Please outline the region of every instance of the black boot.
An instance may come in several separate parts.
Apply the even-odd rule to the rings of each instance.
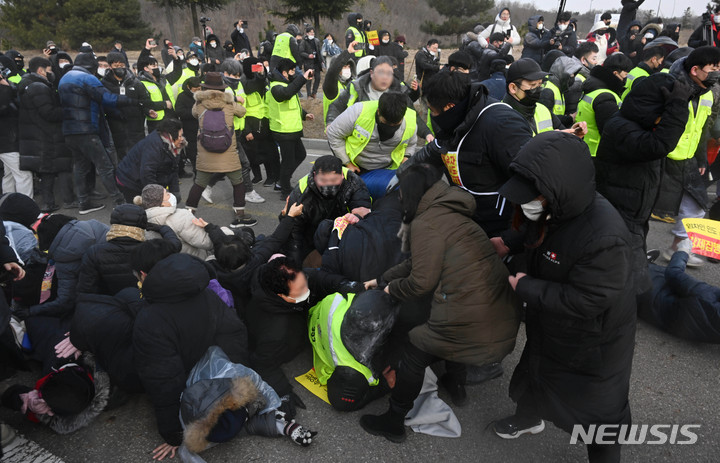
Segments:
[[[390,408],[384,415],[365,415],[361,417],[360,422],[362,428],[367,432],[373,435],[382,436],[394,443],[401,443],[405,441],[406,437],[405,425],[404,424],[405,415],[395,412]]]
[[[466,391],[464,385],[459,383],[454,380],[447,374],[441,377],[440,382],[448,391],[451,397],[453,404],[459,407],[463,406],[466,402],[467,396]]]

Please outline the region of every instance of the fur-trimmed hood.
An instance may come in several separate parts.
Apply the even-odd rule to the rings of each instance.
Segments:
[[[181,417],[185,424],[184,443],[188,450],[194,453],[198,453],[206,449],[210,443],[207,438],[223,413],[227,410],[236,410],[254,403],[261,399],[258,389],[249,377],[236,377],[234,378],[220,378],[198,381],[184,391],[181,400]]]
[[[196,102],[201,103],[208,109],[222,108],[227,104],[232,104],[234,101],[234,96],[230,93],[217,90],[202,90],[194,93],[194,98]]]

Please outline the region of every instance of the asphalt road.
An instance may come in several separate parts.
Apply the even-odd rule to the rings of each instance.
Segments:
[[[504,360],[505,375],[481,385],[468,387],[468,401],[465,407],[453,408],[462,426],[462,436],[457,439],[440,438],[409,432],[408,441],[399,445],[365,433],[357,423],[363,413],[383,413],[387,406],[386,398],[376,401],[360,412],[340,414],[298,384],[295,388],[308,407],[298,414],[297,421],[320,433],[310,448],[302,448],[283,438],[271,439],[244,435],[201,454],[209,462],[254,461],[432,461],[572,462],[585,460],[585,448],[581,444],[569,445],[570,435],[550,425],[540,434],[506,442],[493,434],[488,424],[514,412],[514,405],[507,394],[511,374],[526,340],[522,326],[514,352]],[[720,346],[692,343],[675,338],[639,321],[636,342],[630,397],[634,424],[698,424],[698,442],[692,445],[636,445],[623,447],[623,461],[634,462],[716,462],[720,453],[720,430],[718,393]],[[4,460],[8,462],[151,462],[150,451],[162,442],[156,430],[153,412],[146,397],[139,394],[119,409],[104,413],[90,426],[71,435],[60,436],[5,409],[0,410],[0,419],[9,424],[31,441],[50,452],[54,457],[34,447],[29,451]],[[197,214],[212,223],[224,225],[232,220],[230,183],[226,180],[215,188],[212,206],[202,201]],[[260,186],[257,191],[268,200],[264,204],[248,205],[247,211],[259,217],[256,233],[272,233],[282,203],[279,193]],[[648,247],[665,248],[671,240],[669,224],[651,223]],[[289,375],[297,376],[312,367],[312,353],[307,349],[284,368]],[[688,271],[694,276],[715,285],[720,284],[720,265],[707,264],[703,269]],[[0,384],[0,391],[16,381],[31,385],[37,378],[32,374],[22,373]],[[110,210],[109,200],[107,209],[84,217],[108,222]],[[310,155],[297,174],[298,178],[307,172],[314,157]],[[184,179],[181,188],[185,197],[191,181]],[[312,154],[326,154],[311,148]],[[450,401],[441,389],[440,397]]]

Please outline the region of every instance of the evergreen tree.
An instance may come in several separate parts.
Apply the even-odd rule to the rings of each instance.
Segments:
[[[441,1],[433,0],[428,0],[429,5],[441,15],[447,18],[443,23],[438,23],[428,20],[423,23],[420,27],[421,31],[431,34],[441,36],[459,36],[468,31],[472,31],[474,26],[479,23],[487,16],[486,12],[494,7],[494,0],[445,0]]]
[[[155,3],[165,7],[169,7],[173,9],[190,9],[194,33],[197,37],[202,35],[198,13],[198,7],[202,13],[223,8],[231,0],[151,0]]]
[[[317,32],[321,33],[320,18],[326,18],[332,20],[341,19],[350,8],[355,0],[279,0],[280,4],[284,7],[282,11],[279,10],[271,11],[271,14],[285,19],[286,23],[295,23],[300,25],[307,19],[312,20]],[[301,31],[304,30],[301,26]]]

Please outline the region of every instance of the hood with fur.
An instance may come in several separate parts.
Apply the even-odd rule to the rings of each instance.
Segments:
[[[232,104],[234,100],[234,96],[227,92],[215,90],[202,90],[194,93],[194,98],[197,103],[202,103],[203,106],[208,109],[221,109],[228,104]]]

